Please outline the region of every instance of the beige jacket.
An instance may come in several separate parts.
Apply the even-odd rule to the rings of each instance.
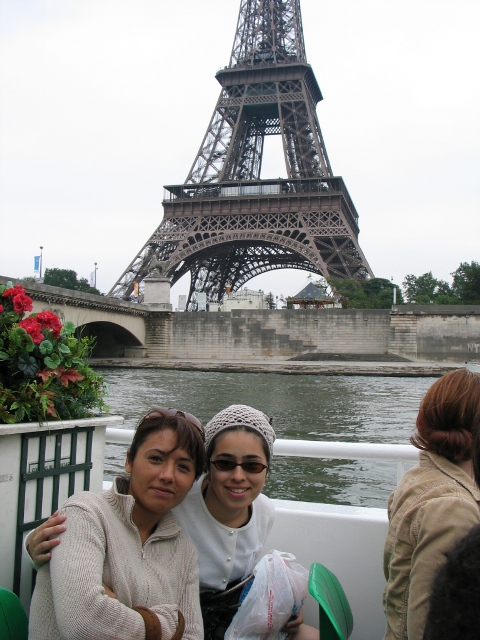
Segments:
[[[203,626],[199,600],[198,566],[196,549],[180,529],[173,514],[169,512],[164,516],[146,542],[142,545],[139,532],[131,518],[135,499],[126,493],[128,488],[124,479],[116,478],[113,487],[105,493],[81,492],[69,498],[62,509],[67,515],[67,529],[61,536],[61,544],[53,550],[51,562],[40,567],[31,604],[29,640],[139,640],[145,638],[145,624],[139,613],[132,609],[137,606],[146,606],[156,613],[161,623],[163,640],[170,640],[174,635],[178,622],[178,610],[183,613],[185,620],[184,640],[203,640]],[[117,599],[107,597],[101,583],[108,585],[117,594]]]
[[[387,630],[383,640],[422,640],[427,613],[431,583],[438,568],[445,561],[444,553],[451,548],[475,525],[480,523],[480,492],[468,474],[444,457],[428,452],[420,452],[420,464],[407,472],[390,496],[388,505],[389,527],[384,553],[384,572],[388,583],[384,592],[384,609],[387,621]]]

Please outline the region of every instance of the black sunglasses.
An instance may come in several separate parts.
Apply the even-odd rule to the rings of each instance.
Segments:
[[[249,462],[238,463],[232,460],[218,459],[214,460],[210,458],[210,463],[214,465],[218,471],[233,471],[239,465],[244,471],[248,473],[257,474],[261,473],[264,469],[268,469],[268,466],[260,462],[251,461]]]
[[[155,408],[151,410],[143,417],[142,421],[147,420],[152,420],[158,418],[166,418],[179,416],[183,418],[197,429],[202,437],[202,441],[205,441],[204,429],[200,421],[197,417],[190,413],[172,408],[159,407],[161,408]]]

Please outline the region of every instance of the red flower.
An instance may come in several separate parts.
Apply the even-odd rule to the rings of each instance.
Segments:
[[[2,295],[3,297],[7,297],[11,296],[13,297],[19,294],[25,294],[25,290],[22,286],[17,284],[13,287],[4,291]]]
[[[61,321],[57,315],[49,311],[42,311],[36,315],[36,320],[40,323],[43,328],[48,329],[52,331],[55,338],[59,339],[62,326]]]
[[[32,300],[30,297],[25,294],[21,294],[19,293],[13,297],[13,303],[14,311],[19,315],[27,311],[31,311],[33,307]]]
[[[3,313],[4,309],[4,308],[0,303],[0,313]]]
[[[21,327],[31,336],[34,343],[37,344],[41,343],[44,340],[44,336],[41,332],[41,325],[37,322],[35,318],[29,317],[20,322],[19,325]]]
[[[2,295],[4,297],[10,297],[13,303],[14,311],[20,315],[26,311],[31,311],[33,307],[32,300],[29,296],[25,294],[25,289],[20,285],[14,285],[16,286],[5,290]]]

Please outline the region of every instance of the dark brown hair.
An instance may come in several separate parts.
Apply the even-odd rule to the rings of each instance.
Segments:
[[[454,462],[458,462],[471,459],[472,453],[473,437],[480,427],[480,374],[474,373],[465,369],[459,369],[450,372],[435,382],[427,392],[421,404],[416,423],[417,433],[410,438],[411,443],[417,448],[439,454]]]
[[[127,453],[129,461],[133,462],[140,447],[152,433],[166,429],[172,429],[177,435],[177,449],[186,449],[194,462],[195,466],[195,480],[203,473],[206,463],[206,455],[202,435],[200,430],[179,412],[173,416],[167,416],[161,415],[162,409],[157,410],[153,408],[142,418],[137,427],[130,447]]]

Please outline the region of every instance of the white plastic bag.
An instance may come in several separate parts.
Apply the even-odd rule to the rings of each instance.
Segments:
[[[306,597],[308,586],[308,570],[295,562],[295,555],[274,550],[264,556],[257,564],[253,572],[255,576],[253,583],[239,610],[235,615],[225,634],[225,640],[282,640],[287,636],[281,630],[292,615],[296,615],[301,608]]]

